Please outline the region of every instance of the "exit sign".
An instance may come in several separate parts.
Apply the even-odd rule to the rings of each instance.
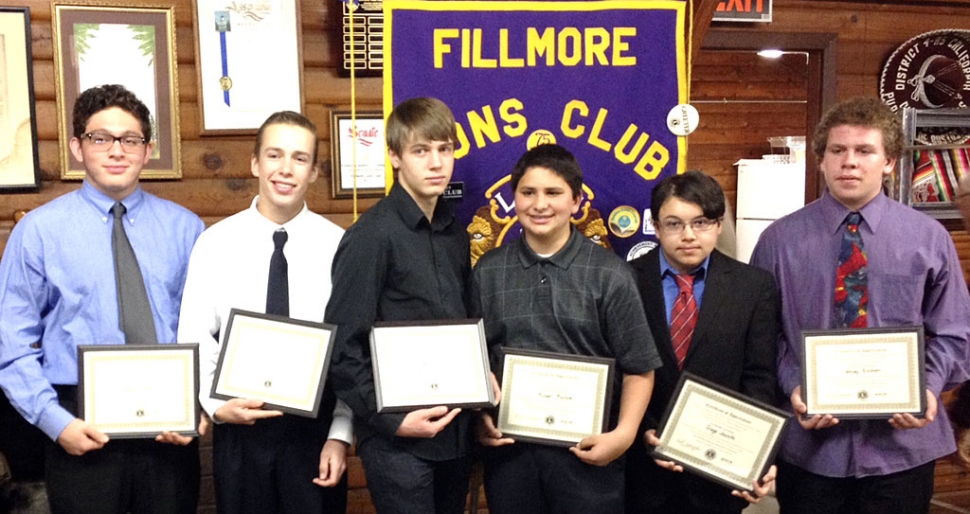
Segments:
[[[721,0],[718,5],[714,14],[713,21],[738,22],[770,22],[772,19],[772,0]]]

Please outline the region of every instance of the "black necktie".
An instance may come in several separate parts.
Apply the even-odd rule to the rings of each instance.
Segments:
[[[152,311],[139,265],[124,228],[123,217],[127,209],[118,201],[111,209],[114,219],[112,234],[112,242],[118,299],[120,328],[125,334],[126,344],[156,344],[157,340]]]
[[[283,250],[284,245],[289,237],[282,227],[273,233],[273,238],[275,249],[271,257],[267,290],[266,313],[284,316],[289,316],[288,269],[287,262]]]

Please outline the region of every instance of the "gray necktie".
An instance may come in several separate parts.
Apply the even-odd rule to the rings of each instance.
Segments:
[[[119,311],[120,328],[125,334],[126,344],[156,344],[157,340],[152,312],[141,271],[123,225],[123,217],[127,209],[118,201],[111,209],[114,219],[112,234],[112,244],[114,259]]]

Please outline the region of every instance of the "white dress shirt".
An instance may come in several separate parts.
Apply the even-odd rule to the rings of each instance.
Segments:
[[[190,260],[182,301],[178,332],[179,343],[200,343],[200,402],[210,418],[225,401],[209,397],[212,383],[230,310],[234,308],[263,313],[265,309],[269,265],[274,248],[273,233],[283,227],[289,236],[283,250],[288,266],[290,318],[322,323],[331,290],[331,262],[344,230],[305,207],[298,215],[281,226],[264,217],[256,208],[259,200],[257,195],[249,209],[229,217],[205,230],[194,246]],[[339,399],[335,408],[328,438],[353,444],[352,411]]]

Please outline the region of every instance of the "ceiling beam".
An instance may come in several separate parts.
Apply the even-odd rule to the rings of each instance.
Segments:
[[[688,4],[688,11],[690,11],[690,4],[693,3],[693,19],[687,21],[691,24],[691,48],[692,58],[697,57],[705,37],[711,25],[714,13],[721,0],[685,0]]]

